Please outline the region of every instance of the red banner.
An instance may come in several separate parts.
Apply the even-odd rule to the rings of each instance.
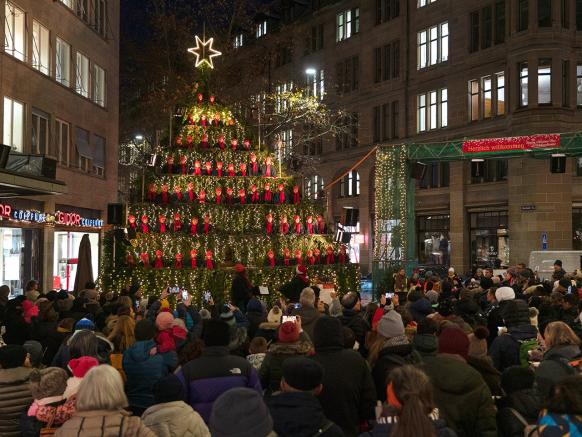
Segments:
[[[470,140],[463,142],[462,147],[463,153],[486,153],[510,151],[524,151],[536,149],[548,149],[560,147],[560,134],[537,134],[539,135],[499,138],[491,138],[475,140]]]

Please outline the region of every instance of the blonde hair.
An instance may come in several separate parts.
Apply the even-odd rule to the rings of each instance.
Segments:
[[[135,342],[135,322],[133,318],[124,314],[123,316],[119,316],[117,321],[114,326],[111,333],[108,337],[109,341],[113,339],[117,336],[121,337],[120,338],[118,345],[120,352],[123,352],[133,345]]]
[[[133,304],[132,299],[128,296],[120,296],[117,301],[117,303],[121,306],[126,306],[130,308],[132,308]]]
[[[109,365],[100,365],[90,369],[89,371],[81,381],[77,395],[76,406],[76,411],[86,411],[101,410],[112,411],[122,409],[128,406],[128,400],[124,390],[124,386],[122,378],[120,374],[116,369]]]
[[[559,321],[548,323],[544,332],[544,338],[547,349],[559,345],[581,345],[581,340],[566,323]]]
[[[314,307],[316,298],[314,290],[310,287],[305,287],[302,291],[300,295],[300,302],[301,306],[305,306]]]

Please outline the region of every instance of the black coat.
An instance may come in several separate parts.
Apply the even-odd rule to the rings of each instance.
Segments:
[[[360,346],[360,352],[365,352],[365,345],[366,335],[370,328],[369,324],[364,318],[361,312],[356,311],[351,309],[344,309],[342,314],[339,318],[343,326],[350,328],[354,332],[356,340],[357,340]]]
[[[304,288],[309,287],[309,282],[306,282],[296,275],[291,281],[283,285],[280,290],[284,297],[291,302],[299,302],[299,298],[301,293]]]
[[[246,312],[246,305],[250,299],[251,294],[249,285],[240,274],[234,275],[231,288],[231,299],[234,305],[240,308],[242,312]]]
[[[517,391],[512,393],[499,401],[498,406],[497,420],[499,437],[522,437],[524,434],[524,425],[510,409],[517,411],[529,424],[535,424],[537,420],[541,407],[540,400],[533,389],[526,389]]]
[[[322,437],[339,437],[344,436],[343,431],[333,422],[326,418],[321,405],[317,398],[310,393],[306,392],[291,392],[289,393],[280,393],[269,398],[267,402],[274,424],[274,430],[279,437],[311,437],[318,434],[319,430],[326,429],[326,431],[318,435]]]
[[[380,351],[378,358],[372,370],[372,375],[375,383],[377,400],[386,401],[386,389],[390,372],[396,368],[409,364],[419,364],[422,360],[421,355],[414,349],[412,344],[405,344],[401,345],[386,347]]]
[[[31,339],[31,335],[32,325],[25,322],[21,311],[8,307],[5,314],[5,318],[4,322],[6,331],[3,337],[6,344],[22,345],[27,341]]]

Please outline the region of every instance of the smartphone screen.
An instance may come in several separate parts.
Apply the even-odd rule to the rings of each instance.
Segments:
[[[284,323],[288,321],[296,322],[296,316],[283,316],[282,319],[282,323]]]
[[[392,299],[394,297],[394,293],[386,293],[385,296],[388,299]]]
[[[185,290],[183,290],[182,293],[182,298],[183,300],[187,300],[189,296],[187,291]]]
[[[204,300],[207,302],[209,302],[211,297],[211,295],[209,291],[206,291],[204,294]]]

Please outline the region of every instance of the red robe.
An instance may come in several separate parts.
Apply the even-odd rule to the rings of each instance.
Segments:
[[[285,192],[283,191],[279,191],[278,194],[278,203],[280,204],[284,204],[286,200],[285,197]]]
[[[259,169],[258,162],[253,162],[251,161],[249,165],[250,167],[250,169],[249,170],[251,175],[255,175],[255,176],[259,174]]]
[[[335,262],[335,257],[333,253],[328,253],[326,256],[326,264],[334,264]]]
[[[183,198],[182,193],[181,191],[177,191],[179,192],[175,192],[175,194],[177,201],[181,202]]]
[[[251,193],[251,203],[259,203],[259,195],[257,191]]]
[[[161,193],[162,203],[167,204],[168,202],[168,192],[163,192]]]
[[[211,270],[214,269],[214,265],[212,260],[210,259],[206,259],[206,268]]]
[[[273,268],[275,267],[275,260],[274,256],[273,258],[268,257],[268,262],[270,267]]]
[[[160,269],[163,268],[163,260],[161,258],[157,258],[157,256],[154,261],[154,265],[152,266],[156,269]]]
[[[141,232],[144,233],[149,233],[149,225],[147,224],[142,223],[141,226]]]
[[[266,231],[267,235],[271,235],[273,230],[273,222],[268,222],[267,220],[266,225]]]
[[[301,223],[295,223],[295,233],[297,234],[301,234]]]
[[[273,172],[272,171],[270,163],[265,166],[265,176],[268,177],[273,176]]]
[[[283,234],[287,234],[289,231],[289,223],[287,222],[283,223],[280,223],[279,228],[279,233]]]
[[[178,232],[181,231],[182,227],[182,223],[181,220],[175,220],[173,224],[173,230],[174,232]]]
[[[188,196],[189,202],[193,202],[195,198],[195,194],[194,194],[193,190],[188,190]]]
[[[176,260],[174,266],[175,269],[182,269],[183,267],[183,262],[181,261]]]
[[[264,201],[267,202],[271,202],[272,200],[272,191],[270,190],[265,190],[264,195]]]
[[[195,258],[191,258],[191,268],[193,269],[197,268],[197,259]]]
[[[246,204],[246,196],[244,195],[239,195],[239,203],[242,205]]]
[[[203,230],[204,234],[208,234],[210,229],[210,224],[208,223],[204,223]]]
[[[160,223],[159,228],[159,232],[162,233],[166,233],[167,229],[167,227],[165,223]]]
[[[190,231],[191,235],[198,235],[198,226],[193,224],[191,224],[190,227]]]
[[[310,234],[314,234],[313,223],[306,222],[308,223],[306,223],[307,229],[307,233]]]
[[[194,172],[193,174],[199,176],[201,175],[201,168],[199,167],[195,167]]]
[[[293,196],[293,204],[299,204],[300,202],[300,196],[298,192],[296,194],[294,191]]]

